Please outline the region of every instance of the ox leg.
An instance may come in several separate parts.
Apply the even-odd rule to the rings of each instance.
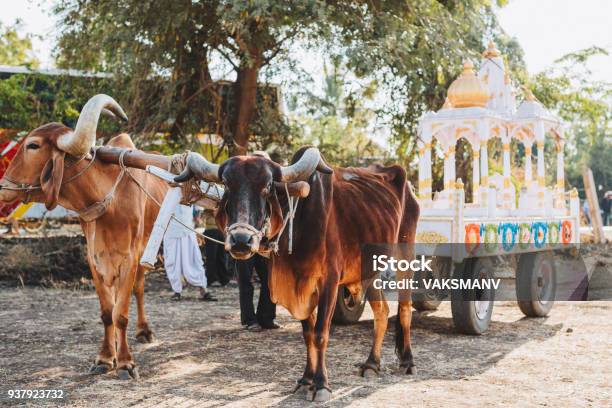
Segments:
[[[97,294],[99,299],[101,312],[101,319],[104,325],[104,337],[97,356],[90,370],[91,374],[104,374],[113,369],[116,361],[115,334],[115,328],[113,322],[114,294],[113,287],[106,284],[100,277],[95,268],[91,268]]]
[[[388,304],[381,289],[376,289],[372,286],[370,286],[367,293],[367,297],[374,314],[374,320],[373,343],[369,356],[366,361],[360,368],[360,376],[367,377],[378,375],[380,371],[381,351],[384,338],[387,329],[389,310]]]
[[[134,285],[136,270],[136,265],[134,265],[124,273],[120,273],[120,281],[118,290],[116,306],[113,311],[113,319],[117,332],[117,340],[118,344],[117,357],[117,372],[120,379],[126,380],[140,378],[129,347],[127,333],[129,308],[132,292]]]
[[[307,351],[307,358],[306,365],[303,376],[297,382],[294,392],[303,391],[308,391],[312,385],[316,367],[317,351],[315,345],[315,315],[314,313],[307,319],[302,321],[303,336]]]
[[[328,380],[328,375],[326,367],[326,351],[328,346],[331,321],[335,307],[338,289],[338,279],[339,273],[335,273],[330,271],[329,276],[333,278],[324,283],[321,288],[317,310],[317,316],[314,333],[314,342],[316,349],[316,367],[313,379],[313,384],[307,398],[316,402],[321,402],[328,401],[331,397],[332,392]]]
[[[139,266],[136,273],[135,292],[137,307],[137,321],[136,340],[141,343],[151,343],[153,340],[153,333],[150,329],[145,313],[144,304],[144,295],[145,273],[145,269]]]
[[[405,374],[416,374],[416,368],[413,360],[413,356],[411,348],[411,335],[410,331],[411,327],[412,309],[412,303],[410,299],[406,300],[401,300],[401,296],[398,307],[398,315],[396,319],[396,351],[400,361],[400,367]]]

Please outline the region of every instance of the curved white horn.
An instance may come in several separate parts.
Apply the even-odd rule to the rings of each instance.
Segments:
[[[186,163],[186,166],[182,173],[175,178],[175,182],[183,182],[188,180],[195,176],[198,179],[210,182],[219,182],[221,181],[218,174],[220,165],[214,164],[210,162],[200,154],[192,152],[189,152]]]
[[[312,147],[307,149],[299,160],[292,165],[283,167],[281,168],[282,174],[282,182],[306,181],[318,166],[321,160],[320,151],[316,148]]]
[[[107,95],[103,94],[99,94],[94,96],[86,103],[81,112],[74,132],[67,133],[59,137],[57,141],[57,147],[61,150],[71,155],[79,157],[88,153],[90,149],[94,146],[96,138],[96,131],[100,115],[103,111],[108,110],[117,117],[127,121],[128,119],[122,108],[114,99]]]

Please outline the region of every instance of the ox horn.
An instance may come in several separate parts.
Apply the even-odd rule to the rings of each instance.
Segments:
[[[309,178],[311,174],[315,171],[315,169],[327,174],[331,174],[333,171],[323,160],[318,149],[313,147],[306,149],[301,158],[295,163],[289,166],[284,166],[281,168],[282,174],[282,181],[287,183],[299,181],[304,181]]]
[[[73,156],[80,157],[88,153],[95,144],[98,121],[101,113],[112,114],[108,116],[119,117],[125,121],[129,120],[121,107],[114,99],[107,95],[103,94],[98,94],[89,99],[83,108],[78,119],[76,127],[74,131],[60,136],[57,141],[57,147],[61,150]]]
[[[195,176],[199,179],[209,182],[221,182],[218,174],[220,166],[210,162],[200,154],[193,152],[189,152],[186,162],[186,166],[182,173],[173,180],[176,182],[183,182],[188,180]]]

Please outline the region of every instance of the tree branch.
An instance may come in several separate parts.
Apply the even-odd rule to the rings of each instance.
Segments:
[[[222,51],[220,47],[215,47],[215,50],[221,54],[227,62],[229,62],[236,71],[239,69],[239,66],[234,63],[228,54],[227,54],[223,51]]]

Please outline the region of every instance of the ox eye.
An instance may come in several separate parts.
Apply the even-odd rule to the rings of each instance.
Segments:
[[[28,144],[27,144],[26,148],[28,149],[35,150],[40,148],[40,146],[38,144],[34,143],[30,143]]]

